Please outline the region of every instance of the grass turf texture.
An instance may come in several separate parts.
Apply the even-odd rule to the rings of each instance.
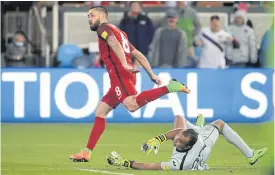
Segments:
[[[67,158],[70,154],[75,153],[85,146],[92,124],[2,124],[2,141],[1,145],[2,153],[1,157],[2,175],[76,175],[103,174],[101,173],[80,171],[75,169],[93,169],[102,170],[117,173],[126,173],[138,175],[171,175],[184,174],[197,175],[201,174],[206,175],[219,174],[228,175],[226,174],[242,175],[246,174],[253,175],[269,175],[273,171],[274,159],[274,133],[273,131],[274,127],[273,123],[265,123],[261,124],[229,124],[251,147],[256,149],[264,147],[268,147],[268,154],[263,158],[254,166],[249,165],[245,157],[221,136],[213,149],[208,162],[210,169],[209,171],[191,171],[181,172],[149,171],[128,170],[123,168],[118,169],[107,164],[105,156],[112,151],[116,151],[126,158],[146,162],[159,162],[169,160],[172,150],[171,142],[164,143],[160,148],[160,155],[145,155],[140,152],[140,145],[152,137],[159,134],[164,133],[173,127],[171,124],[108,124],[106,130],[93,153],[91,162],[85,163],[72,162]]]

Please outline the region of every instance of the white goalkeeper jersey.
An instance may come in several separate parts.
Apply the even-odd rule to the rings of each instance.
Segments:
[[[162,162],[161,165],[162,169],[167,170],[205,170],[209,169],[207,164],[204,162],[207,160],[210,153],[210,149],[207,149],[206,145],[205,144],[201,135],[198,135],[198,139],[196,143],[194,145],[190,151],[184,152],[177,151],[177,150],[174,146],[173,152],[171,156],[171,158],[169,162]]]

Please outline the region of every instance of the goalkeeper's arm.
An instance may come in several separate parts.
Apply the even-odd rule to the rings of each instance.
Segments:
[[[132,160],[129,167],[133,169],[142,170],[168,170],[170,169],[166,167],[162,168],[161,163],[141,163],[133,161]],[[184,129],[174,129],[165,134],[162,134],[156,137],[154,137],[160,141],[160,143],[166,142],[164,141],[169,140],[175,139],[174,138],[179,132],[183,130]]]
[[[139,162],[131,161],[131,165],[127,168],[130,168],[138,170],[162,170],[161,165],[161,163],[143,163]]]
[[[130,161],[131,162],[129,166],[124,166],[132,169],[141,170],[174,170],[169,168],[171,167],[167,166],[162,166],[162,163],[144,163],[140,162]]]
[[[149,140],[141,146],[141,151],[144,153],[148,154],[152,151],[154,150],[155,154],[158,154],[159,150],[160,144],[164,143],[166,140],[170,140],[174,139],[174,138],[179,132],[183,130],[182,128],[180,129],[176,129],[172,130],[165,134],[162,134],[153,138]]]
[[[181,128],[176,128],[178,129],[174,129],[165,134],[162,134],[156,137],[155,138],[159,140],[160,143],[162,143],[166,141],[167,140],[173,140],[176,135],[181,131],[184,129]]]
[[[112,152],[111,154],[107,156],[107,161],[110,165],[119,166],[123,166],[129,168],[140,170],[162,170],[161,163],[142,163],[136,162],[133,160],[126,159],[121,156],[116,152]]]
[[[174,138],[179,132],[183,130],[182,128],[177,128],[179,129],[174,129],[165,134],[166,138],[166,140],[170,140],[174,139]]]
[[[165,134],[161,134],[161,135],[154,137],[159,140],[160,143],[162,143],[166,141],[167,140],[173,140],[176,135],[181,131],[184,129],[181,128],[176,128],[178,129],[174,129]]]
[[[173,163],[173,166],[169,165],[169,162],[155,163],[146,163],[131,161],[126,160],[128,159],[123,159],[128,162],[129,162],[129,164],[125,164],[125,162],[123,166],[127,167],[128,168],[139,170],[177,170],[177,168]]]

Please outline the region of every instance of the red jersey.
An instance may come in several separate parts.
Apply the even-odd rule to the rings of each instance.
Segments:
[[[107,38],[114,35],[121,45],[125,54],[127,63],[133,66],[131,55],[131,52],[135,49],[132,45],[128,40],[127,34],[112,24],[104,23],[99,26],[99,27],[97,31],[98,37],[98,45],[101,58],[104,63],[109,74],[110,78],[119,76],[122,77],[130,75],[130,73],[122,67],[122,65],[119,59],[113,51],[111,47],[107,44]]]

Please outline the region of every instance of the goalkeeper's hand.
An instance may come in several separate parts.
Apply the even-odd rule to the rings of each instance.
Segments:
[[[141,151],[146,154],[149,154],[153,149],[154,151],[155,152],[153,153],[158,154],[160,145],[166,141],[167,139],[166,135],[164,134],[162,134],[158,136],[149,140],[141,146]]]
[[[134,161],[130,161],[126,159],[125,159],[118,154],[117,152],[113,151],[111,154],[107,155],[107,162],[111,165],[120,167],[123,166],[128,168],[132,168],[132,165]]]

